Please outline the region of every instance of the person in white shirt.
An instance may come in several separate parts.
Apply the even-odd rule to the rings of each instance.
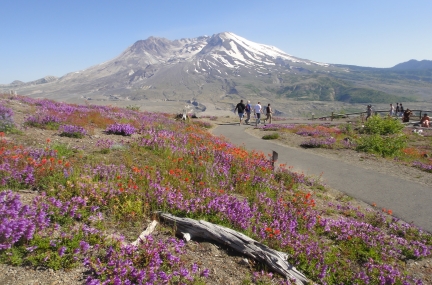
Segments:
[[[390,104],[390,109],[389,113],[390,117],[394,116],[395,112],[395,108],[394,108],[393,104]]]
[[[260,118],[262,106],[261,107],[260,102],[258,102],[258,104],[254,106],[254,113],[256,117],[256,127],[260,122]]]

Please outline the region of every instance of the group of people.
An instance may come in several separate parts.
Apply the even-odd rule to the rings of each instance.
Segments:
[[[405,110],[402,103],[396,103],[396,107],[395,108],[393,104],[390,104],[389,116],[391,117],[395,116],[398,117],[402,117],[402,121],[405,122],[409,122],[409,119],[412,114],[412,111],[409,109],[408,108]]]
[[[408,109],[405,110],[402,103],[398,103],[397,101],[396,106],[395,108],[393,104],[390,104],[390,108],[389,113],[390,116],[403,117],[405,116],[405,112],[410,110]]]
[[[411,110],[407,108],[405,111],[402,103],[396,103],[396,109],[391,103],[390,106],[390,116],[397,115],[395,116],[401,117],[402,115],[402,122],[409,122],[409,120],[412,114],[413,114]],[[430,119],[427,113],[426,112],[420,120],[420,125],[423,127],[429,127],[430,123]]]
[[[427,113],[424,113],[422,117],[421,118],[419,124],[420,122],[421,127],[429,128],[430,124],[430,118]],[[406,109],[403,114],[402,121],[403,122],[409,122],[409,119],[412,114],[413,114],[411,110],[410,109]]]
[[[240,100],[240,103],[237,104],[234,110],[234,113],[238,112],[239,119],[240,121],[240,126],[243,118],[246,113],[246,115],[245,124],[249,124],[249,123],[251,116],[252,111],[256,120],[256,125],[258,125],[261,121],[261,115],[264,111],[259,101],[256,105],[252,106],[249,101],[245,105],[243,101],[244,100]],[[271,104],[267,104],[269,105],[265,108],[266,119],[265,117],[264,122],[268,120],[268,121],[271,125],[272,121],[273,111],[271,107]]]
[[[411,110],[407,108],[406,111],[404,108],[402,103],[396,103],[396,109],[393,104],[390,104],[389,116],[391,117],[395,116],[398,117],[402,117],[402,122],[409,122],[411,115],[413,114]],[[430,119],[427,113],[425,113],[421,119],[419,124],[423,127],[429,127],[430,123]],[[367,108],[367,114],[366,121],[372,114],[372,105],[368,105]]]

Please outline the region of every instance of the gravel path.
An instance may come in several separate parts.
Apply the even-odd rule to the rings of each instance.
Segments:
[[[417,182],[413,180],[407,180],[402,176],[396,176],[386,173],[382,173],[370,168],[362,167],[346,161],[352,159],[348,156],[344,157],[341,151],[341,158],[327,157],[301,149],[279,144],[250,135],[244,130],[252,126],[233,124],[222,124],[213,130],[213,134],[226,136],[233,144],[243,145],[249,150],[257,150],[269,154],[276,150],[279,156],[278,162],[293,166],[294,170],[315,177],[321,177],[324,183],[330,187],[369,204],[377,203],[380,207],[393,210],[393,215],[407,222],[411,222],[427,231],[432,232],[432,189],[430,185]]]

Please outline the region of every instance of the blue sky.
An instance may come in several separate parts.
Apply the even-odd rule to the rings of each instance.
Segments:
[[[135,42],[153,36],[164,37],[171,40],[208,35],[228,31],[255,42],[275,46],[293,56],[323,62],[375,67],[390,67],[411,59],[432,59],[432,0],[399,1],[375,0],[350,1],[342,0],[295,0],[266,1],[242,0],[219,1],[205,0],[140,1],[88,0],[37,0],[0,0],[0,84],[10,83],[14,80],[29,81],[38,79],[48,75],[62,76],[69,72],[80,70],[114,58]]]

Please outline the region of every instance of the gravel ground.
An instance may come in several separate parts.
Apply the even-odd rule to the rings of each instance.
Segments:
[[[0,285],[57,285],[66,284],[73,285],[84,284],[85,278],[84,276],[85,268],[76,268],[68,271],[62,270],[58,270],[28,267],[17,267],[8,265],[0,264]]]

